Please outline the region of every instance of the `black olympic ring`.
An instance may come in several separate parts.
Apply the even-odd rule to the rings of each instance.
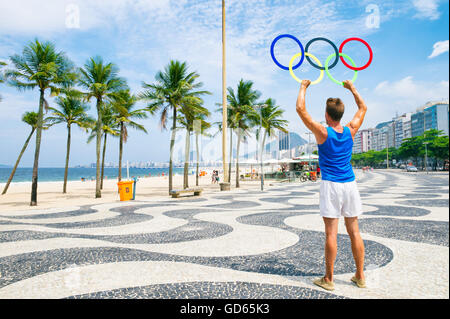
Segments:
[[[328,69],[333,69],[331,68],[335,67],[339,60],[339,51],[335,44],[333,42],[328,39],[321,37],[311,39],[306,45],[305,48],[305,52],[308,52],[308,49],[311,44],[316,41],[320,41],[318,40],[324,41],[330,44],[333,48],[336,54],[334,62],[329,66],[328,65]],[[309,56],[306,56],[306,58],[311,65],[315,68],[321,70],[325,70],[325,67],[321,67],[317,65],[313,62]]]

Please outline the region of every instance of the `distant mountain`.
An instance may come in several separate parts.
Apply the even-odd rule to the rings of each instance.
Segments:
[[[7,165],[0,164],[0,168],[10,168],[13,166]]]

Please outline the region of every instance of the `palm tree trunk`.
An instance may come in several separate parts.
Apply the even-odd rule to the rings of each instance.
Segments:
[[[198,133],[196,133],[196,155],[197,159],[196,168],[196,186],[199,186],[199,154],[198,137]]]
[[[17,159],[14,167],[6,184],[2,193],[2,195],[6,194],[6,193],[13,178],[15,174],[17,168],[22,156],[26,149],[33,134],[34,134],[35,128],[32,128],[31,132],[26,140],[26,141]]]
[[[105,158],[106,150],[107,137],[107,133],[105,131],[104,135],[103,150],[102,156],[101,171],[101,182],[100,189],[103,189],[104,173]]]
[[[189,168],[190,152],[190,132],[188,128],[186,131],[185,151],[185,155],[184,174],[184,181],[183,185],[184,189],[188,188],[189,186],[188,177],[189,179],[188,172]]]
[[[123,145],[124,131],[123,122],[120,122],[120,133],[119,152],[119,168],[118,177],[118,181],[121,181],[122,179],[122,161],[123,149]]]
[[[240,187],[239,178],[239,155],[241,139],[241,131],[239,128],[237,129],[238,135],[237,147],[236,160],[236,188],[238,188]]]
[[[265,148],[265,144],[267,133],[266,129],[263,134],[264,134],[263,137],[263,143],[261,149],[261,162],[263,161],[263,157]],[[264,177],[263,166],[262,168],[262,172],[261,170],[262,178],[262,182],[264,186]]]
[[[96,108],[97,106],[97,115],[98,115],[96,131],[97,135],[96,136],[96,187],[95,198],[101,198],[101,186],[100,165],[100,150],[101,146],[102,128],[101,100],[102,99],[98,98]]]
[[[233,130],[234,129],[230,128],[230,155],[229,166],[228,183],[231,183],[231,176],[232,164],[233,146],[233,142],[232,138],[233,134]]]
[[[176,117],[177,113],[176,106],[173,106],[173,119],[172,130],[170,146],[170,150],[169,169],[169,194],[171,190],[172,192],[173,186],[173,152],[176,134]]]
[[[256,161],[258,164],[259,160],[259,153],[260,155],[259,151],[260,153],[259,147],[260,149],[260,144],[259,142],[261,137],[260,136],[260,132],[257,131],[258,137],[256,140]]]
[[[64,195],[66,193],[67,187],[68,169],[70,152],[71,136],[71,126],[69,123],[67,127],[68,128],[67,147],[66,155],[65,170],[64,176],[63,191]]]
[[[44,91],[42,88],[40,91],[40,99],[38,115],[36,138],[35,152],[33,168],[32,176],[32,180],[31,199],[30,206],[37,206],[37,197],[38,175],[38,170],[39,158],[41,139],[43,123],[43,118],[44,96]]]

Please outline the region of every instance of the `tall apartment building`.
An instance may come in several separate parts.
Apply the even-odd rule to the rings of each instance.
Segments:
[[[354,138],[353,153],[361,153],[366,152],[371,149],[373,129],[366,129],[364,130],[359,130],[356,134]]]
[[[279,148],[277,148],[281,151],[282,150],[289,150],[290,148],[290,136],[289,132],[285,133],[285,132],[279,130],[278,133],[278,140]]]
[[[380,140],[380,130],[378,129],[372,129],[371,149],[372,150],[378,150],[382,149],[380,146],[381,141]]]
[[[360,130],[355,136],[354,140],[353,153],[361,153],[370,150],[381,151],[387,147],[392,148],[392,147],[399,148],[405,139],[421,135],[427,130],[432,129],[442,130],[447,137],[450,131],[449,124],[449,100],[438,101],[430,102],[419,108],[413,113],[407,113],[397,116],[390,121],[379,123],[375,128]]]
[[[415,113],[411,115],[411,131],[412,137],[422,135],[426,130],[433,129],[442,130],[447,135],[449,135],[449,104],[448,99],[447,101],[429,102],[424,106],[417,109]]]
[[[402,143],[406,138],[410,138],[412,136],[411,133],[411,117],[412,113],[406,113],[393,119],[394,131],[393,130],[394,136],[394,147],[396,148],[400,147]]]
[[[373,150],[379,151],[389,147],[389,148],[394,147],[395,143],[395,126],[394,121],[390,121],[386,122],[380,123],[372,130],[371,141],[370,145]]]

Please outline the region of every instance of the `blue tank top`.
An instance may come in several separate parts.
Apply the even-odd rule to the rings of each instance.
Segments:
[[[355,176],[350,162],[352,157],[353,141],[349,127],[345,126],[343,132],[341,133],[336,132],[333,128],[327,127],[328,136],[325,142],[318,146],[319,159],[319,163],[321,170],[322,180],[326,180],[340,183],[351,182],[355,180]]]

